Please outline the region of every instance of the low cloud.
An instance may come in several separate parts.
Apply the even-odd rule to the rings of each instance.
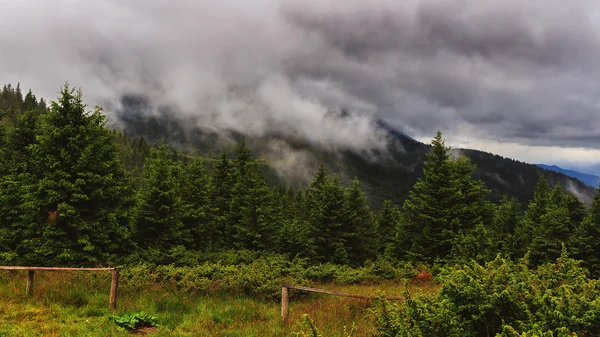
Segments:
[[[598,2],[589,0],[561,1],[373,0],[269,0],[216,2],[207,0],[141,1],[5,0],[0,15],[0,27],[5,33],[0,36],[0,78],[4,82],[20,82],[45,98],[53,98],[60,87],[67,80],[84,91],[90,104],[102,104],[113,117],[123,94],[145,95],[157,106],[168,105],[183,118],[219,130],[229,129],[260,136],[271,130],[285,132],[331,149],[378,149],[386,143],[371,122],[380,117],[416,138],[431,138],[439,128],[449,135],[467,136],[475,140],[469,147],[499,152],[532,162],[558,162],[581,158],[583,152],[600,148],[599,80],[600,76],[600,38]],[[341,117],[343,108],[355,112],[349,117]]]

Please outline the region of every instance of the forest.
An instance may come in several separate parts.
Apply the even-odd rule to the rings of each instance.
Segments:
[[[540,177],[526,205],[512,194],[490,199],[491,190],[474,174],[477,168],[467,156],[455,157],[445,143],[441,130],[434,136],[421,173],[404,201],[386,200],[373,208],[357,177],[349,184],[320,165],[306,189],[271,183],[259,158],[244,140],[234,148],[224,148],[217,159],[175,150],[168,142],[151,143],[108,128],[102,108],[87,109],[82,92],[65,84],[55,101],[38,100],[32,92],[22,93],[20,86],[4,85],[0,95],[0,265],[59,266],[120,266],[131,281],[152,270],[153,282],[173,282],[186,292],[237,291],[268,301],[276,300],[282,281],[308,285],[317,282],[354,284],[413,277],[424,270],[431,273],[440,290],[417,297],[405,291],[406,302],[392,303],[380,299],[371,309],[375,317],[373,334],[383,336],[600,336],[600,240],[600,192],[588,206],[557,184]]]

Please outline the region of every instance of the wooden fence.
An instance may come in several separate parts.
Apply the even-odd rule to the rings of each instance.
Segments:
[[[26,296],[32,296],[33,292],[35,271],[111,271],[112,275],[111,282],[109,300],[109,308],[111,311],[115,311],[117,307],[118,282],[119,280],[119,271],[115,268],[77,268],[55,267],[35,267],[13,266],[0,266],[0,270],[24,270],[28,271],[28,277],[26,287]]]
[[[282,288],[281,309],[281,313],[283,321],[287,322],[289,314],[289,289],[294,289],[311,292],[320,293],[343,297],[347,297],[373,300],[379,297],[361,295],[330,291],[321,289],[292,285],[283,285]],[[386,299],[391,300],[404,300],[404,297],[386,297]]]

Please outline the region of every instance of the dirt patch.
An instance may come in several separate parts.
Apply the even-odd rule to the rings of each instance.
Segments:
[[[155,332],[158,328],[156,327],[141,327],[141,328],[130,330],[129,331],[130,334],[139,335],[144,335]]]

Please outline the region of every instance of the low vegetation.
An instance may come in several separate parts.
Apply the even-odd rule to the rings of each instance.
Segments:
[[[109,273],[63,272],[37,272],[34,292],[32,298],[26,298],[24,292],[27,272],[0,273],[0,295],[3,304],[0,308],[0,336],[129,336],[132,332],[146,334],[150,336],[292,336],[307,333],[304,315],[310,318],[324,336],[342,336],[344,329],[354,328],[353,336],[372,336],[375,331],[375,319],[368,311],[373,304],[366,300],[338,297],[291,290],[290,316],[288,325],[282,323],[279,298],[262,298],[232,289],[224,289],[216,286],[206,291],[206,281],[200,281],[198,287],[191,286],[195,282],[189,279],[184,282],[190,287],[184,290],[175,282],[165,281],[161,278],[141,278],[149,274],[147,269],[135,268],[124,272],[120,288],[117,312],[111,313],[108,308]],[[379,281],[375,283],[366,282],[341,285],[314,282],[310,285],[330,290],[375,296],[377,290],[396,295],[406,280]],[[412,292],[436,292],[438,287],[434,284],[416,283],[408,285]],[[135,326],[135,321],[151,323],[150,327]],[[182,269],[182,274],[189,272]]]

